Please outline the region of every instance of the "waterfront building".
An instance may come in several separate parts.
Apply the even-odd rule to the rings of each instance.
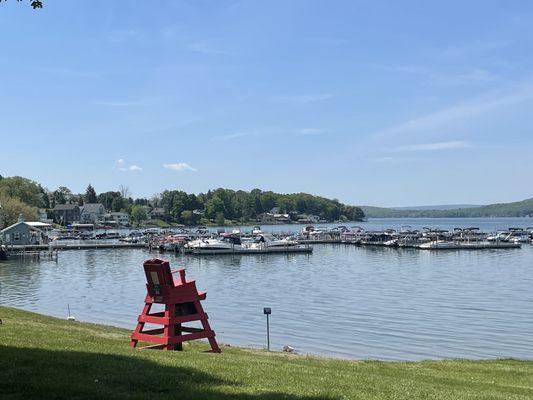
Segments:
[[[79,220],[82,224],[93,223],[93,224],[104,220],[105,210],[104,206],[100,203],[86,203],[81,207],[80,214],[80,218]]]
[[[130,221],[129,215],[127,213],[121,212],[111,212],[105,219],[109,218],[109,220],[113,221],[119,226],[125,226],[129,225]]]
[[[168,218],[168,214],[166,213],[164,208],[160,207],[155,207],[157,208],[153,208],[150,214],[150,219],[158,219],[165,220],[165,222]]]
[[[290,223],[291,221],[290,215],[289,214],[269,213],[264,213],[260,215],[260,219],[262,223],[269,224],[279,224]]]
[[[18,222],[0,231],[0,238],[2,242],[8,246],[13,245],[35,245],[43,243],[45,240],[45,234],[30,223],[26,223],[22,214],[19,217]]]
[[[75,222],[80,222],[80,209],[78,205],[72,204],[59,204],[54,207],[53,211],[56,221],[62,225],[66,225],[71,224]]]

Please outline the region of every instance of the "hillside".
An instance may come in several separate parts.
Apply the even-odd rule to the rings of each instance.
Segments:
[[[428,210],[430,209],[400,209],[364,206],[360,206],[366,216],[372,218],[405,218],[409,217],[416,218],[458,218],[481,217],[522,217],[533,216],[533,197],[522,201],[507,203],[499,203],[474,207],[467,207],[452,209]]]
[[[408,400],[425,399],[465,399],[524,400],[533,398],[533,362],[517,360],[497,360],[483,361],[455,360],[411,362],[348,361],[223,346],[222,354],[205,353],[206,344],[187,344],[183,352],[132,349],[128,347],[130,331],[106,326],[68,321],[17,310],[0,306],[0,392],[5,399],[182,399],[253,400],[385,399]]]

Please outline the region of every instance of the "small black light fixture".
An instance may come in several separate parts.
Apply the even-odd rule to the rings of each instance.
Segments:
[[[269,316],[271,313],[271,308],[267,307],[265,307],[264,309],[263,307],[263,312],[266,316],[267,328],[267,350],[270,351],[270,344],[269,325]]]

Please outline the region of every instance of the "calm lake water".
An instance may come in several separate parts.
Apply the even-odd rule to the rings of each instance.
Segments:
[[[204,306],[220,343],[260,347],[266,346],[264,306],[271,307],[271,347],[279,351],[284,345],[291,345],[299,352],[341,357],[393,360],[413,360],[456,357],[469,358],[515,357],[533,360],[533,245],[525,245],[521,249],[501,250],[427,252],[411,249],[365,248],[348,245],[316,245],[312,255],[211,256],[205,257],[165,254],[159,256],[170,259],[172,268],[186,266],[188,277],[197,280],[198,287],[208,293]],[[93,250],[60,252],[58,261],[12,261],[0,263],[0,304],[66,318],[68,304],[78,320],[133,328],[143,304],[146,284],[141,262],[160,254],[140,249],[126,250]],[[533,226],[533,219],[377,219],[358,224],[369,230],[410,225],[414,228],[431,227],[451,228],[477,226],[485,230]],[[265,231],[285,231],[302,229],[296,225],[264,227]]]

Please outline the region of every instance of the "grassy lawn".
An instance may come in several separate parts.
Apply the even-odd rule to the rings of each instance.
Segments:
[[[475,361],[458,360],[415,362],[346,361],[284,354],[224,346],[222,354],[205,353],[206,346],[202,343],[187,345],[184,352],[168,352],[152,350],[137,350],[128,348],[130,331],[112,327],[67,321],[8,308],[0,307],[0,395],[2,400],[35,398],[44,399],[104,398],[117,399],[265,399],[451,399],[533,399],[533,362],[513,360]]]

